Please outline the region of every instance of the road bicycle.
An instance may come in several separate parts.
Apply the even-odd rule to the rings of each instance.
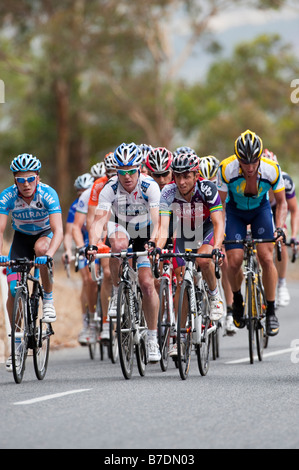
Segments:
[[[96,347],[99,343],[101,361],[104,357],[104,348],[106,347],[108,351],[108,356],[113,364],[117,362],[118,358],[118,344],[116,334],[116,317],[109,314],[109,306],[108,309],[109,337],[108,340],[100,338],[103,330],[103,314],[101,302],[101,288],[103,280],[103,271],[100,265],[92,261],[89,265],[90,270],[92,279],[97,283],[97,296],[96,311],[92,323],[91,328],[94,330],[93,341],[91,341],[89,345],[91,358],[94,359],[96,352]]]
[[[175,284],[173,276],[173,269],[172,262],[170,257],[166,257],[160,261],[162,261],[162,270],[161,277],[157,262],[153,261],[153,270],[155,278],[160,278],[159,297],[159,309],[157,331],[158,340],[161,356],[160,365],[163,372],[167,371],[169,359],[169,350],[171,341],[176,342],[176,324],[173,299],[175,288]],[[162,254],[172,253],[172,247],[170,244],[167,249],[163,249]]]
[[[147,363],[146,338],[147,327],[142,306],[142,293],[138,281],[138,273],[135,268],[136,261],[139,256],[145,256],[149,253],[147,251],[139,252],[132,252],[129,250],[124,250],[119,253],[108,253],[96,254],[94,257],[98,259],[105,258],[117,258],[121,260],[120,271],[120,281],[118,286],[117,309],[117,320],[116,329],[118,344],[118,350],[122,373],[126,379],[130,379],[133,371],[134,353],[135,353],[139,374],[144,377]],[[131,259],[133,260],[133,268],[130,264]]]
[[[54,333],[52,325],[42,321],[43,311],[42,313],[43,290],[40,281],[40,271],[33,261],[26,258],[20,258],[9,261],[8,266],[14,268],[18,275],[13,310],[11,330],[11,346],[12,366],[14,379],[17,384],[21,383],[24,375],[26,361],[29,349],[33,350],[33,358],[34,368],[37,379],[43,380],[46,374],[48,365],[50,346],[50,338]],[[48,261],[47,265],[49,278],[53,283],[52,261]],[[30,270],[34,267],[34,275],[30,274]],[[32,288],[30,293],[29,282],[32,283]]]
[[[245,282],[244,319],[248,332],[249,350],[250,365],[254,363],[254,351],[256,346],[258,360],[262,362],[264,349],[268,344],[268,337],[266,333],[265,323],[266,317],[266,308],[267,304],[262,279],[262,274],[261,267],[258,261],[257,254],[256,245],[262,243],[275,243],[276,239],[257,239],[253,238],[249,230],[245,239],[231,240],[225,240],[224,245],[234,244],[243,245],[244,251],[243,273]],[[281,261],[281,247],[280,242],[277,246],[277,260]]]
[[[201,270],[194,265],[197,258],[206,258],[213,259],[213,254],[205,254],[193,253],[191,249],[185,249],[185,253],[171,253],[159,255],[159,259],[178,257],[185,258],[185,269],[181,286],[178,307],[177,318],[176,322],[177,328],[177,362],[181,380],[187,379],[190,367],[192,347],[194,346],[197,356],[198,367],[201,375],[205,376],[209,371],[210,351],[212,334],[216,332],[217,326],[216,322],[211,322],[210,317],[210,310],[207,285],[203,278]],[[216,278],[220,279],[219,260],[215,260],[215,270]]]

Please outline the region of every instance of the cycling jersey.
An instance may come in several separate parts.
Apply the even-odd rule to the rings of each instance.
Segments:
[[[291,199],[296,196],[295,185],[292,179],[288,173],[282,171],[282,175],[284,183],[285,188],[286,200]],[[274,198],[270,201],[271,203],[271,207],[277,206],[276,205],[276,199]]]
[[[194,230],[200,226],[211,222],[210,215],[213,212],[218,211],[222,211],[222,204],[215,184],[207,180],[197,180],[192,193],[190,202],[187,202],[185,199],[180,193],[175,183],[169,184],[162,189],[160,203],[160,216],[170,216],[173,212],[174,218],[174,222],[178,222],[179,220],[191,222],[191,230]]]
[[[244,191],[247,184],[237,157],[234,155],[221,162],[217,176],[217,186],[219,191],[227,192],[226,205],[229,207],[247,211],[255,209],[268,203],[269,197],[268,192],[271,188],[275,194],[285,189],[280,167],[278,163],[266,158],[262,157],[259,164],[257,179],[257,195],[253,196],[245,196]]]
[[[150,209],[159,207],[160,197],[160,190],[158,185],[149,175],[140,174],[136,186],[132,192],[128,193],[122,186],[117,176],[113,176],[106,184],[100,194],[98,204],[98,209],[109,212],[111,209],[112,215],[111,221],[123,225],[134,239],[142,229],[147,227],[151,224]]]
[[[87,205],[96,206],[98,205],[98,201],[99,195],[102,190],[108,181],[108,177],[106,175],[102,177],[97,179],[94,183],[91,190],[90,197]]]
[[[58,196],[55,190],[46,184],[42,183],[39,183],[36,188],[33,200],[28,204],[20,195],[16,184],[11,186],[3,191],[0,195],[0,214],[4,214],[9,215],[10,211],[12,215],[12,225],[13,229],[27,235],[35,235],[41,232],[47,231],[50,227],[49,215],[56,213],[61,213],[61,209]]]
[[[77,198],[72,204],[69,210],[66,222],[72,224],[74,223],[75,215],[76,213],[79,200],[79,198]],[[86,228],[86,224],[85,223],[81,229],[81,230],[83,237],[85,246],[86,245],[87,245],[89,240],[88,236],[88,232]]]

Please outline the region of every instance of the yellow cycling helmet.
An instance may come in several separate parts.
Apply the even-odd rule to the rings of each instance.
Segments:
[[[235,144],[235,153],[238,159],[245,164],[249,164],[257,162],[261,157],[263,149],[263,144],[261,138],[256,134],[250,130],[246,130],[236,139]]]

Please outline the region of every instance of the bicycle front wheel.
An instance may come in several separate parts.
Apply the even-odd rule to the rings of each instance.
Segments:
[[[190,288],[188,283],[184,281],[181,287],[179,299],[177,319],[177,342],[178,366],[180,375],[183,381],[188,377],[191,359],[192,341],[192,324],[190,298]]]
[[[209,335],[210,319],[208,308],[209,308],[207,299],[203,299],[202,308],[202,321],[201,342],[197,346],[197,358],[199,371],[202,376],[206,376],[209,370],[210,358],[211,345],[213,333]]]
[[[260,279],[258,279],[258,283],[255,289],[255,303],[257,312],[256,333],[256,338],[257,352],[259,361],[263,361],[264,342],[265,334],[265,330],[262,321],[265,315],[266,303],[264,291],[263,287],[261,283]]]
[[[249,348],[249,352],[250,364],[254,364],[254,340],[255,322],[256,320],[253,315],[253,295],[254,297],[253,288],[253,282],[252,275],[250,272],[247,277],[246,284],[246,289],[245,312],[245,316],[247,323],[248,334]]]
[[[126,379],[130,379],[132,374],[133,369],[134,349],[134,344],[131,313],[130,310],[129,289],[124,282],[120,282],[118,291],[117,308],[117,332],[119,356],[122,372]]]
[[[44,323],[41,320],[43,315],[42,308],[42,301],[40,296],[39,300],[35,307],[37,310],[33,314],[35,317],[35,323],[34,327],[35,335],[35,346],[33,349],[33,360],[35,373],[38,380],[43,380],[45,376],[47,371],[49,355],[50,347],[50,337],[52,333],[52,328],[50,324]]]
[[[21,383],[24,375],[25,365],[27,355],[28,343],[27,314],[28,305],[25,293],[20,290],[18,290],[15,297],[13,311],[11,335],[11,351],[13,375],[16,383]]]
[[[169,300],[169,287],[168,282],[169,282],[166,278],[162,278],[161,280],[159,296],[159,302],[158,329],[158,339],[161,355],[160,365],[162,371],[166,371],[168,367],[168,357],[170,338],[170,316],[169,307],[170,309]]]

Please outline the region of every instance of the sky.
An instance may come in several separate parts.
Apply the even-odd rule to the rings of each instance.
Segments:
[[[209,27],[214,39],[220,43],[223,48],[222,53],[222,57],[229,57],[232,53],[235,46],[242,41],[249,41],[261,34],[279,34],[285,43],[291,43],[294,54],[297,55],[299,61],[299,1],[298,7],[294,8],[285,7],[279,11],[270,10],[264,11],[253,9],[236,9],[224,12],[211,20]],[[188,81],[194,81],[189,77],[194,77],[195,81],[202,78],[208,69],[211,62],[215,60],[214,56],[204,52],[201,42],[199,43],[180,74],[180,76]]]

